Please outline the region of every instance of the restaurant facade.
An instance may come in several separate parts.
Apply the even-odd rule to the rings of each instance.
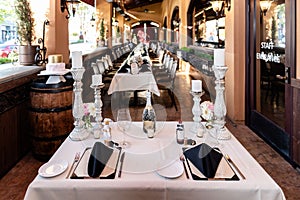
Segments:
[[[154,9],[157,14],[151,15],[135,13],[136,19],[129,15],[132,20],[128,20],[119,12],[115,12],[115,4],[105,0],[82,0],[82,2],[94,6],[96,10],[95,14],[96,26],[103,20],[107,21],[106,46],[112,48],[113,29],[112,18],[117,19],[121,33],[125,33],[126,27],[130,27],[138,21],[147,23],[154,22],[159,25],[153,40],[164,44],[167,49],[175,49],[174,54],[185,48],[189,48],[197,52],[206,52],[217,47],[212,45],[220,45],[220,38],[223,42],[221,48],[225,48],[225,63],[228,68],[225,79],[226,86],[225,97],[228,118],[230,122],[242,121],[267,142],[295,167],[300,165],[300,67],[299,63],[300,51],[300,44],[296,38],[300,38],[300,32],[296,22],[300,20],[300,4],[293,0],[283,0],[273,1],[268,9],[263,11],[260,5],[261,0],[227,0],[217,14],[200,6],[209,2],[207,1],[189,0],[185,1],[179,0],[172,0],[156,1],[160,6],[154,5],[148,9]],[[69,63],[70,52],[69,47],[68,19],[66,19],[66,12],[61,11],[61,0],[45,0],[41,6],[39,0],[31,0],[32,9],[35,14],[37,32],[37,38],[43,37],[41,28],[46,17],[50,23],[46,31],[45,47],[47,45],[47,55],[56,54],[62,54],[65,63]],[[206,44],[209,32],[202,33],[201,23],[219,19],[223,20],[213,32],[216,32],[218,37],[210,43]],[[185,66],[190,65],[190,70],[195,74],[194,78],[200,77],[205,78],[207,68],[195,66],[187,60],[182,59],[180,65]],[[127,42],[127,38],[123,34],[121,42]],[[207,90],[211,87],[207,81]]]
[[[297,41],[298,32],[296,22],[299,17],[296,13],[300,6],[295,0],[288,0],[272,1],[269,8],[263,11],[260,5],[261,0],[250,0],[246,1],[232,0],[227,2],[218,16],[214,15],[214,20],[223,18],[225,25],[218,29],[219,38],[225,37],[225,55],[228,68],[226,75],[226,89],[225,93],[228,118],[234,121],[244,121],[253,130],[290,161],[295,164],[300,162],[299,129],[297,122],[299,118],[299,79],[300,75],[297,58],[299,45]],[[157,36],[159,41],[176,46],[179,50],[184,47],[198,46],[195,51],[200,51],[198,42],[201,24],[205,19],[207,23],[212,20],[210,12],[201,7],[201,1],[194,0],[188,1],[165,0],[161,2],[161,7],[154,4],[155,14],[146,15],[135,13],[140,21],[153,21],[159,25]],[[60,0],[49,1],[49,11],[48,18],[52,23],[49,28],[47,45],[49,54],[59,51],[64,54],[64,59],[68,58],[68,22],[65,18],[65,14],[59,10]],[[131,27],[137,20],[133,18],[128,22],[120,13],[114,13],[114,5],[106,1],[85,1],[96,7],[96,13],[100,13],[98,19],[96,16],[96,23],[100,23],[100,18],[110,22],[114,14],[118,21],[121,32],[125,30],[124,26]],[[112,45],[109,39],[113,36],[112,23],[107,23],[108,47]],[[197,72],[203,73],[198,68]],[[176,25],[175,21],[180,22]]]

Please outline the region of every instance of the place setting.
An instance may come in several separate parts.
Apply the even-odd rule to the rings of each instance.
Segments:
[[[232,165],[234,164],[230,158],[227,154],[224,155],[218,147],[212,147],[206,143],[202,143],[190,148],[183,148],[183,154],[181,158],[184,162],[183,161],[184,166],[191,176],[193,180],[212,180],[235,181],[239,181],[241,176],[244,180],[245,179],[244,175],[240,172],[238,168],[234,168]],[[238,170],[237,174],[235,170]]]

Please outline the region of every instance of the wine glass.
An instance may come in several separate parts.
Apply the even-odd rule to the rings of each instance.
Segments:
[[[126,148],[131,144],[127,141],[125,141],[125,133],[130,127],[132,119],[131,121],[131,119],[130,112],[128,108],[121,108],[123,109],[119,109],[117,113],[117,124],[119,128],[122,131],[123,135],[123,140],[120,144],[122,148]]]

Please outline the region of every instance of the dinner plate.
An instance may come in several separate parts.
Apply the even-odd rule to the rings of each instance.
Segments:
[[[68,162],[65,160],[54,160],[49,162],[48,162],[41,166],[38,171],[38,174],[43,177],[53,177],[58,175],[62,173],[66,170],[68,166]]]
[[[171,164],[156,171],[159,175],[166,178],[170,178],[171,179],[176,178],[182,175],[184,171],[183,163],[179,160],[177,160],[171,163]]]

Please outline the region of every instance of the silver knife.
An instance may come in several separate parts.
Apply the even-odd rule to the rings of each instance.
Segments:
[[[237,166],[231,159],[228,154],[225,154],[224,156],[226,161],[231,164],[242,178],[242,179],[246,179],[242,172],[240,170]]]
[[[124,162],[125,152],[123,152],[120,159],[120,166],[118,176],[119,179],[121,176],[123,164]]]

